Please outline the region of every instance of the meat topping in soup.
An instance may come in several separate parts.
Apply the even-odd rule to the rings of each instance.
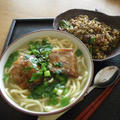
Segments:
[[[42,81],[42,78],[39,78],[31,83],[32,82],[27,82],[31,79],[32,75],[32,74],[37,73],[39,72],[33,67],[32,61],[31,63],[29,59],[26,60],[26,58],[22,56],[21,56],[17,59],[18,60],[14,62],[12,67],[10,71],[11,76],[20,87],[24,89],[27,88],[32,88],[34,84],[35,85],[36,85]]]
[[[62,70],[67,74],[71,76],[76,77],[78,76],[77,69],[76,61],[76,57],[73,53],[73,50],[71,49],[55,49],[57,50],[53,50],[49,56],[50,58],[50,62],[52,67],[49,69],[54,72],[56,71],[60,71]],[[61,64],[61,66],[58,65],[57,67],[57,64]]]

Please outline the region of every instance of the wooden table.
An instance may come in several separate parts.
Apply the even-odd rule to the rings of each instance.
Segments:
[[[54,17],[64,11],[69,10],[67,9],[77,8],[93,10],[97,9],[100,11],[110,15],[120,15],[120,0],[0,0],[0,54],[2,50],[2,49],[8,33],[9,31],[10,26],[12,21],[12,19],[19,18],[32,18],[49,17]]]
[[[60,13],[69,9],[76,8],[80,8],[93,10],[96,8],[101,11],[108,14],[113,15],[120,15],[120,0],[0,0],[0,53],[2,49],[6,38],[12,21],[12,19],[17,18],[31,18],[48,17],[54,17]]]

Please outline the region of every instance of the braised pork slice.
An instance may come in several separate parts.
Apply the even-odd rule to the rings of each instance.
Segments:
[[[33,73],[35,73],[38,71],[36,69],[32,67],[33,65],[30,61],[25,59],[25,57],[21,56],[17,59],[18,60],[14,62],[12,67],[10,71],[10,73],[14,81],[23,89],[28,88],[32,88],[32,86],[37,84],[41,82],[41,79],[38,79],[33,82],[32,83],[28,82],[31,78]]]
[[[69,49],[65,48],[67,49],[61,48],[63,49],[56,49],[52,50],[51,54],[49,55],[50,63],[50,67],[51,65],[50,69],[53,73],[54,72],[58,70],[64,70],[65,73],[73,77],[77,77],[78,76],[76,60],[76,56],[74,54],[72,49]],[[61,66],[56,67],[55,65],[54,67],[54,63],[61,63],[64,65],[60,67]]]

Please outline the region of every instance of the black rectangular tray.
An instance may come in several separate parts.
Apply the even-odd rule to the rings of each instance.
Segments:
[[[21,36],[27,33],[38,30],[45,29],[53,29],[53,18],[44,18],[40,19],[14,19],[11,25],[11,27],[7,38],[4,46],[3,51],[15,40]],[[120,84],[118,84],[111,94],[108,97],[102,104],[99,108],[90,119],[91,120],[107,120],[105,119],[112,120],[120,120],[120,91]],[[83,101],[80,102],[63,115],[56,120],[74,120],[74,118],[94,100],[104,89],[95,89],[85,97]],[[0,96],[0,120],[4,119],[5,120],[37,120],[37,116],[30,116],[19,112],[10,107]],[[102,62],[94,62],[95,68],[95,73],[102,68],[109,65],[117,65],[120,69],[120,55],[117,56],[109,60]]]

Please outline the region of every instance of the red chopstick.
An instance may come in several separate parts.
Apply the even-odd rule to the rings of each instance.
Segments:
[[[108,95],[112,92],[113,88],[117,85],[120,80],[120,77],[113,85],[105,89],[100,95],[100,96],[97,97],[88,107],[75,118],[75,120],[88,120],[97,109],[102,103],[105,99],[105,97],[106,99]]]

